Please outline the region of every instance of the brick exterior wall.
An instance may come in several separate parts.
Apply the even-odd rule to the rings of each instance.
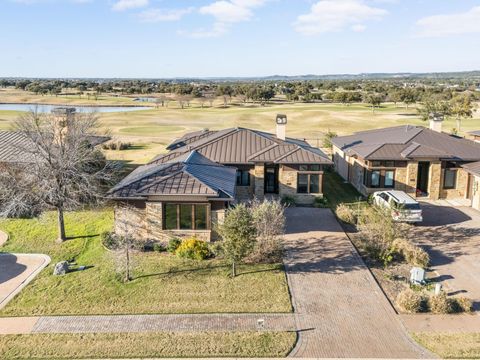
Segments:
[[[262,163],[256,163],[254,169],[254,194],[257,199],[262,200],[264,199],[264,164]]]
[[[282,165],[279,170],[279,197],[290,196],[295,198],[296,203],[301,204],[313,204],[315,197],[323,197],[323,172],[318,172],[319,176],[319,193],[311,194],[301,194],[297,193],[298,171],[288,166]]]
[[[480,176],[476,176],[472,175],[472,182],[473,180],[472,189],[472,202],[471,206],[475,209],[480,210]]]

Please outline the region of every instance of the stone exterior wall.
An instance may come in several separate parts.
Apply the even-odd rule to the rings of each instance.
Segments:
[[[480,176],[473,176],[472,174],[472,179],[473,183],[472,188],[472,207],[475,209],[480,210]]]
[[[295,198],[296,203],[301,204],[313,204],[315,197],[323,197],[323,172],[319,172],[319,182],[320,186],[319,193],[313,194],[301,194],[297,193],[298,171],[290,167],[282,165],[279,170],[279,197],[290,196]]]
[[[115,206],[115,222],[114,229],[117,234],[124,235],[128,234],[134,236],[143,241],[167,243],[172,237],[186,238],[194,236],[201,240],[208,241],[217,239],[218,235],[212,230],[163,230],[163,219],[162,202],[150,202],[145,202],[132,204],[120,203]],[[211,223],[211,228],[213,229],[216,223],[223,221],[225,214],[225,208],[218,206],[214,206],[210,213]]]
[[[248,169],[249,170],[250,178],[250,185],[248,186],[236,186],[236,200],[240,202],[245,202],[253,199],[253,198],[255,194],[256,178],[255,173],[255,169],[253,166]],[[263,182],[263,177],[262,180]]]
[[[264,164],[262,163],[256,163],[254,169],[254,194],[257,199],[262,200],[264,199]]]
[[[459,168],[457,171],[456,184],[456,189],[443,189],[443,185],[444,171],[445,170],[441,169],[441,177],[440,175],[441,183],[440,198],[445,199],[466,198],[468,190],[468,173],[463,169]]]

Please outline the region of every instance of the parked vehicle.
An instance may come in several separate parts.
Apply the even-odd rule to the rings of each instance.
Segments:
[[[423,221],[422,210],[419,203],[414,199],[402,191],[393,190],[391,191],[378,191],[373,194],[373,204],[379,206],[389,209],[391,209],[392,218],[396,221],[401,222],[418,223]]]

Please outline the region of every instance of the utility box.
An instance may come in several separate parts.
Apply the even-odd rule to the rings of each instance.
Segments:
[[[410,282],[413,284],[421,285],[425,283],[425,271],[423,268],[417,267],[413,267],[410,271]]]

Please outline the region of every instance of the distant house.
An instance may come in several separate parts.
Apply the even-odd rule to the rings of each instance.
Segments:
[[[463,165],[464,170],[469,174],[468,183],[467,198],[471,200],[471,206],[475,209],[480,210],[480,162],[473,162],[475,163],[470,163]]]
[[[480,130],[476,130],[478,131],[472,131],[468,133],[472,140],[477,141],[475,142],[480,142]]]
[[[287,118],[280,115],[277,119],[277,131],[275,135],[261,131],[244,128],[232,128],[216,131],[205,130],[189,133],[174,141],[167,147],[168,153],[159,155],[147,164],[136,169],[110,191],[109,196],[117,202],[115,215],[117,231],[128,223],[135,227],[134,232],[147,240],[162,241],[172,236],[188,236],[194,234],[206,240],[215,239],[215,234],[211,232],[216,222],[221,221],[229,203],[247,201],[253,199],[292,197],[297,203],[310,204],[317,197],[323,197],[323,175],[324,167],[332,164],[331,160],[321,151],[302,140],[286,137]]]
[[[336,171],[364,195],[383,189],[395,189],[404,191],[414,197],[422,197],[433,199],[470,198],[469,185],[470,178],[466,170],[463,166],[480,160],[480,144],[470,140],[447,134],[442,132],[442,118],[435,118],[430,121],[430,128],[409,125],[359,132],[349,136],[341,136],[333,139],[333,154]]]

